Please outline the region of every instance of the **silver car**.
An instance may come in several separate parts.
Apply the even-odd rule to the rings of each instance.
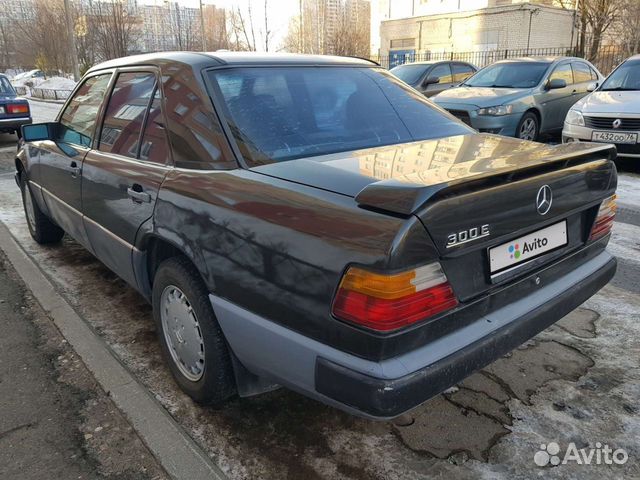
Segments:
[[[616,144],[619,157],[640,158],[640,54],[628,59],[615,69],[603,83],[592,93],[575,104],[569,111],[565,120],[562,138],[564,143],[575,141],[590,141]]]
[[[593,65],[586,60],[572,57],[546,58],[527,57],[500,61],[482,69],[458,87],[443,92],[432,98],[436,103],[479,131],[517,137],[526,140],[536,140],[541,133],[552,133],[561,131],[566,114],[573,105],[588,93],[589,86],[593,84],[597,85],[602,82],[603,77]]]
[[[390,72],[403,81],[422,93],[427,97],[431,97],[448,89],[458,85],[466,80],[475,73],[478,69],[470,63],[459,61],[425,61],[399,65],[391,69]]]

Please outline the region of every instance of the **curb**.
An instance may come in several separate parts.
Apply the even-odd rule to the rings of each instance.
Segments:
[[[0,221],[0,246],[15,269],[41,306],[85,364],[100,385],[123,413],[144,443],[173,480],[227,480],[226,475],[219,468],[157,401],[147,389],[139,383],[117,358],[111,349],[62,297],[40,269],[16,241],[5,224]]]

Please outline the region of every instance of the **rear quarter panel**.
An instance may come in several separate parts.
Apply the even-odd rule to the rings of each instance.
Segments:
[[[211,292],[259,315],[341,349],[365,356],[374,354],[362,336],[362,331],[332,318],[330,311],[334,292],[346,267],[353,263],[376,269],[399,269],[426,262],[435,256],[435,250],[419,220],[412,216],[405,218],[389,216],[359,208],[352,198],[277,179],[246,170],[207,172],[176,169],[169,173],[160,191],[154,216],[154,233],[182,249],[198,267]]]

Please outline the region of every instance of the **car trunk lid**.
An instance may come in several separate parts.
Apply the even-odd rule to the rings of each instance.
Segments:
[[[616,156],[613,146],[584,143],[552,146],[491,135],[472,134],[468,135],[363,150],[296,161],[296,169],[286,162],[267,165],[253,169],[261,173],[353,197],[360,207],[401,216],[415,215],[421,220],[441,256],[441,263],[459,299],[465,301],[496,287],[509,280],[569,253],[585,244],[600,201],[615,191],[616,182],[615,167],[610,160]],[[491,249],[510,241],[563,222],[558,228],[565,228],[566,242],[534,259],[518,264],[517,268],[492,271],[489,258]],[[541,188],[547,186],[551,195],[551,208],[543,214],[538,211],[537,199]],[[454,234],[459,241],[450,243]]]

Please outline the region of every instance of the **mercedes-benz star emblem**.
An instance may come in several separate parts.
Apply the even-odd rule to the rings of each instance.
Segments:
[[[544,215],[549,212],[552,204],[552,189],[547,185],[543,185],[539,190],[537,194],[536,201],[536,206],[537,210],[540,215]]]
[[[614,129],[616,129],[620,128],[621,124],[622,124],[622,120],[621,119],[617,119],[613,121],[612,125]]]

